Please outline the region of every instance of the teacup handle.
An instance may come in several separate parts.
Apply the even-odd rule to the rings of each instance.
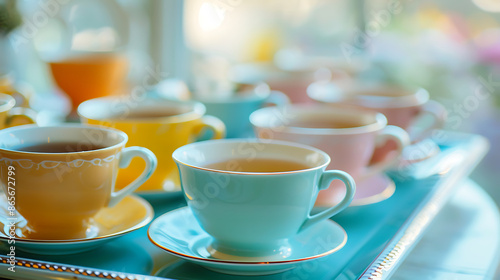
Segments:
[[[383,146],[390,140],[396,141],[397,148],[393,157],[387,158],[380,162],[373,164],[369,166],[364,174],[363,173],[364,177],[368,177],[379,173],[384,171],[392,165],[396,163],[399,157],[402,153],[404,148],[410,144],[410,138],[408,134],[405,130],[401,128],[396,126],[388,125],[377,136],[376,143],[378,147]]]
[[[211,139],[221,139],[225,137],[226,133],[226,128],[224,124],[221,120],[216,117],[208,115],[206,115],[201,118],[202,126],[198,127],[196,133],[199,133],[203,128],[207,127],[211,129],[214,133]]]
[[[288,96],[282,92],[280,91],[273,90],[266,99],[264,105],[265,106],[280,106],[285,105],[290,103],[290,100]]]
[[[16,100],[16,104],[17,106],[24,107],[29,107],[29,102],[28,98],[25,93],[24,94],[21,90],[15,89],[11,96]],[[17,101],[20,101],[19,104]]]
[[[116,192],[112,192],[108,207],[111,207],[115,205],[125,197],[135,191],[139,187],[152,175],[156,168],[157,164],[157,160],[155,155],[149,150],[145,148],[139,147],[127,147],[122,150],[121,155],[119,161],[119,168],[127,168],[134,157],[140,157],[145,160],[146,165],[144,170],[140,176],[131,183],[124,188]]]
[[[435,129],[439,129],[444,127],[447,117],[447,111],[445,107],[436,101],[430,99],[422,108],[421,116],[425,115],[429,115],[433,117],[433,121],[432,124],[420,131],[418,131],[413,127],[409,127],[409,132],[410,138],[412,143],[415,143],[426,138],[429,134],[431,132]]]
[[[6,119],[5,126],[8,127],[12,126],[16,119],[21,119],[25,120],[26,124],[32,124],[36,123],[36,112],[28,108],[20,107],[15,107],[10,110]]]
[[[325,220],[335,215],[345,209],[349,205],[352,200],[354,196],[356,187],[354,179],[347,173],[339,170],[326,170],[322,175],[319,182],[319,190],[323,190],[328,188],[331,184],[332,181],[337,179],[342,181],[346,188],[346,194],[342,201],[336,205],[330,208],[312,216],[308,215],[305,221],[299,230],[299,232],[323,220]]]

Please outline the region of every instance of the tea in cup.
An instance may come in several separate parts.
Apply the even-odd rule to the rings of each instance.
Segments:
[[[283,259],[284,254],[289,254],[291,249],[288,240],[307,228],[331,217],[346,208],[352,199],[355,191],[355,184],[351,176],[345,172],[334,170],[325,171],[331,158],[325,153],[315,148],[290,142],[276,141],[269,142],[256,139],[225,139],[199,142],[186,145],[176,150],[172,156],[179,168],[183,190],[187,203],[196,219],[204,230],[213,237],[213,242],[207,249],[214,258],[225,259],[227,255],[241,257],[266,257],[266,259]],[[311,215],[311,210],[319,190],[328,188],[332,180],[340,180],[345,184],[346,192],[345,196],[339,204],[315,215]]]
[[[156,166],[156,158],[152,152],[142,147],[124,147],[128,136],[121,131],[93,126],[75,125],[65,125],[50,127],[39,127],[31,125],[26,125],[0,130],[0,183],[5,193],[15,197],[15,209],[27,222],[27,226],[23,228],[22,238],[44,240],[59,240],[82,239],[96,236],[97,227],[93,226],[93,218],[102,208],[113,206],[136,189],[150,177]],[[114,190],[116,176],[119,168],[126,168],[134,157],[140,157],[145,162],[145,166],[129,185],[119,191]]]
[[[316,104],[317,105],[290,105],[279,108],[266,108],[258,110],[251,115],[250,120],[256,131],[257,137],[265,139],[265,141],[282,140],[295,142],[312,146],[325,152],[333,159],[327,168],[342,170],[350,174],[357,181],[380,173],[392,166],[397,160],[405,146],[409,144],[409,138],[407,133],[399,127],[387,125],[387,120],[383,114],[355,107],[344,105],[329,106]],[[384,161],[370,165],[370,160],[377,146],[383,145],[392,139],[397,145],[397,150]],[[342,189],[336,181],[331,188],[321,191],[316,202],[317,206],[328,205],[337,200]]]
[[[78,109],[78,113],[84,123],[94,124],[118,129],[125,132],[129,137],[128,145],[145,147],[151,150],[158,159],[157,171],[137,191],[172,191],[180,189],[179,175],[175,164],[171,157],[174,150],[186,144],[196,141],[206,128],[213,130],[213,138],[223,138],[225,134],[225,126],[220,120],[212,116],[205,115],[205,106],[199,102],[191,101],[178,101],[159,99],[134,100],[133,96],[128,97],[107,97],[94,99],[83,102]],[[131,164],[131,168],[119,173],[116,186],[119,189],[126,185],[139,175],[140,170],[144,169],[144,161],[134,160]]]

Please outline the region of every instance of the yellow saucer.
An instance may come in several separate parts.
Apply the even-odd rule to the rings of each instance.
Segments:
[[[18,237],[13,238],[18,249],[27,252],[48,255],[57,255],[78,253],[90,250],[97,247],[106,242],[125,234],[146,226],[154,218],[154,212],[152,206],[145,200],[135,195],[130,195],[122,200],[114,207],[102,209],[94,218],[96,230],[94,236],[80,239],[60,240],[41,240]],[[10,238],[8,232],[10,223],[7,200],[4,195],[0,195],[0,241],[9,243]],[[26,225],[26,221],[22,216],[18,216],[16,220],[16,230],[22,230]]]

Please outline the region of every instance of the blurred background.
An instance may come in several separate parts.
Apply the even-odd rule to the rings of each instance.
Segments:
[[[293,102],[310,102],[306,94],[307,86],[315,81],[325,79],[340,83],[353,79],[394,83],[426,88],[433,99],[443,104],[448,113],[447,129],[482,134],[491,141],[491,150],[472,177],[489,192],[498,203],[500,199],[496,173],[500,164],[500,78],[500,0],[433,1],[389,0],[251,0],[167,0],[134,1],[130,0],[1,0],[0,5],[0,86],[17,98],[21,106],[31,107],[39,112],[38,121],[40,125],[71,120],[74,116],[74,109],[81,101],[98,96],[103,92],[121,94],[143,94],[185,98],[194,93],[201,95],[216,95],[232,87],[232,81],[254,82],[263,80],[287,94],[291,91],[298,92],[290,95]],[[90,55],[83,65],[78,57],[83,54]]]

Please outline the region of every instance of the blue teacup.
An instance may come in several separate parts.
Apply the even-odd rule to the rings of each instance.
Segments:
[[[207,114],[214,116],[223,121],[226,126],[226,138],[240,138],[253,137],[254,133],[251,125],[249,119],[251,113],[267,105],[271,105],[280,106],[289,103],[288,97],[284,94],[278,91],[270,91],[268,86],[265,83],[260,85],[256,85],[251,89],[239,92],[229,97],[224,97],[198,98],[196,99],[205,105]],[[246,85],[250,87],[254,85]]]
[[[324,171],[330,162],[330,157],[322,151],[309,146],[289,142],[252,139],[225,139],[199,142],[186,145],[174,151],[173,158],[179,169],[182,187],[186,200],[196,219],[204,230],[214,238],[208,250],[214,258],[227,259],[227,256],[248,257],[266,257],[266,259],[283,259],[291,250],[288,240],[309,227],[338,213],[347,207],[352,200],[355,190],[355,183],[350,175],[342,171],[332,170]],[[346,195],[339,204],[314,215],[310,215],[319,190],[328,188],[331,182],[337,179],[343,181],[347,189]]]

